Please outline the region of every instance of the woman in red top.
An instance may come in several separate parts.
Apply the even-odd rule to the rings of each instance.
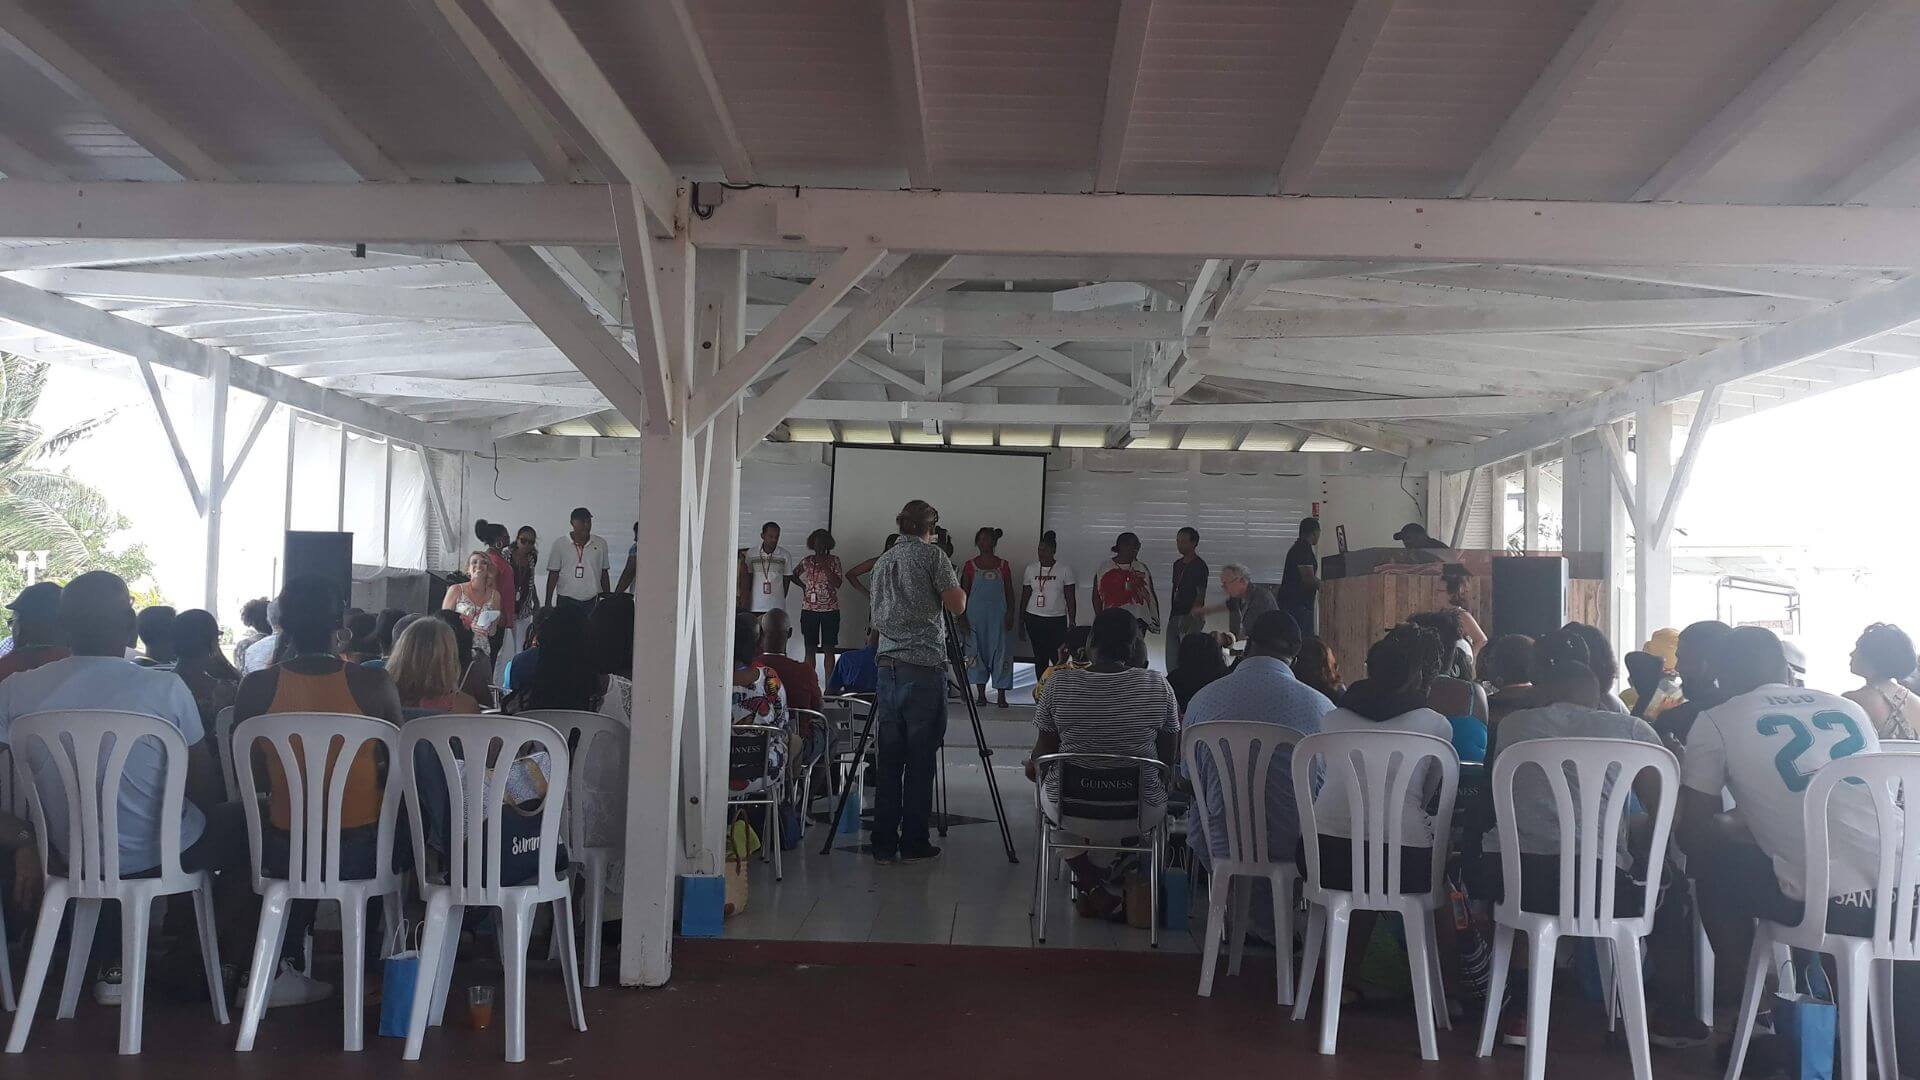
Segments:
[[[516,596],[514,568],[508,553],[512,540],[507,526],[482,520],[476,522],[476,534],[491,565],[493,584],[498,593],[499,616],[489,631],[482,631],[488,638],[490,656],[501,655],[504,636],[513,627],[516,616]]]
[[[997,692],[997,703],[1000,708],[1008,707],[1006,694],[1011,685],[1013,640],[1017,608],[1011,563],[996,554],[997,544],[1004,530],[985,526],[976,532],[975,541],[979,554],[965,562],[960,574],[961,585],[968,595],[966,615],[971,645],[969,680],[978,687],[978,702],[985,705],[987,683],[991,680]]]
[[[841,617],[839,590],[845,579],[841,560],[834,554],[835,540],[826,529],[814,529],[806,542],[812,553],[800,560],[793,577],[803,588],[803,609],[799,620],[805,648],[805,663],[812,670],[818,654],[825,653],[825,671],[831,673],[835,665]]]

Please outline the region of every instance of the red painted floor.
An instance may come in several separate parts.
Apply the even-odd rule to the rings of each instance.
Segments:
[[[461,966],[447,1028],[431,1031],[421,1063],[400,1061],[401,1042],[370,1035],[364,1053],[339,1051],[339,1002],[270,1013],[251,1055],[232,1052],[233,1029],[216,1027],[206,1006],[150,1000],[144,1055],[126,1060],[114,1055],[117,1015],[86,1001],[74,1021],[56,1021],[44,1010],[25,1054],[0,1060],[0,1077],[271,1077],[279,1079],[426,1076],[495,1077],[911,1075],[918,1080],[1020,1076],[1065,1069],[1076,1075],[1186,1078],[1273,1075],[1354,1079],[1411,1076],[1519,1077],[1522,1055],[1506,1048],[1485,1062],[1473,1057],[1469,1024],[1441,1037],[1441,1062],[1420,1061],[1409,1006],[1347,1011],[1338,1057],[1316,1055],[1317,1022],[1294,1024],[1272,1002],[1273,968],[1251,959],[1239,977],[1220,976],[1211,1000],[1196,997],[1197,961],[1194,957],[1111,952],[824,943],[715,941],[680,943],[673,985],[655,992],[604,988],[587,993],[589,1032],[576,1034],[566,1024],[558,975],[538,972],[533,981],[526,1065],[502,1062],[500,1033],[453,1026],[467,983],[496,976],[487,967]],[[1625,1047],[1608,1041],[1597,1008],[1564,1001],[1548,1064],[1556,1080],[1630,1076]],[[1661,1076],[1715,1076],[1710,1051],[1656,1052],[1653,1067]]]

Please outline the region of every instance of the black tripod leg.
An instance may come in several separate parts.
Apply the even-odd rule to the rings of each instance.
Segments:
[[[860,783],[860,772],[877,718],[877,709],[870,711],[859,737],[856,741],[855,751],[833,813],[829,819],[827,840],[821,851],[823,855],[831,853],[839,831],[838,828],[852,789]]]

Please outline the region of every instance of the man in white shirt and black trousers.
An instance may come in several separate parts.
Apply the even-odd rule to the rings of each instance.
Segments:
[[[1854,754],[1880,752],[1879,738],[1861,707],[1843,697],[1793,685],[1781,641],[1764,627],[1741,627],[1724,634],[1712,666],[1726,700],[1700,713],[1691,728],[1682,762],[1677,834],[1695,881],[1701,917],[1716,955],[1737,969],[1750,950],[1756,917],[1786,924],[1799,923],[1805,903],[1804,795],[1815,773],[1828,763]],[[1830,896],[1810,899],[1827,905],[1827,932],[1862,937],[1872,932],[1879,849],[1878,825],[1869,792],[1842,784],[1827,806],[1831,847]],[[1723,788],[1732,793],[1735,810],[1721,814]]]
[[[592,514],[587,507],[577,507],[570,514],[571,531],[555,540],[550,549],[547,561],[547,606],[552,607],[567,605],[585,606],[591,604],[599,595],[611,592],[606,541],[592,533]]]

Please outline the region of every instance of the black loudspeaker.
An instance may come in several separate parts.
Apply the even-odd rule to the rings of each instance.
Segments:
[[[1495,635],[1520,634],[1535,637],[1565,625],[1568,570],[1566,559],[1558,556],[1497,557],[1492,560],[1492,604]]]
[[[289,530],[285,535],[282,582],[302,577],[317,577],[331,584],[343,608],[348,604],[352,586],[352,532],[293,531]]]

